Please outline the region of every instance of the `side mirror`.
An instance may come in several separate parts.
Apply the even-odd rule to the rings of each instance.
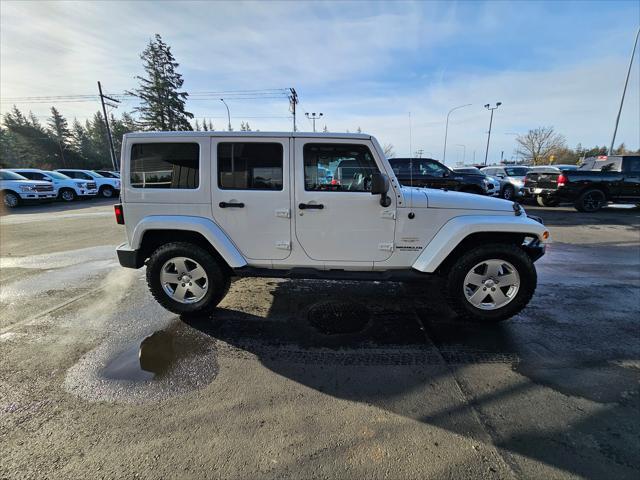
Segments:
[[[371,195],[381,195],[380,206],[387,207],[391,205],[391,199],[386,195],[390,188],[389,181],[387,176],[378,172],[374,172],[371,177]]]

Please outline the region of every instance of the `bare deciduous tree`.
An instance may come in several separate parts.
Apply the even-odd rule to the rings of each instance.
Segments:
[[[394,146],[391,144],[389,143],[384,145],[383,150],[385,157],[390,158],[391,158],[394,156],[395,156]]]
[[[550,162],[550,156],[562,149],[566,147],[566,141],[564,136],[555,132],[554,127],[541,127],[530,130],[527,134],[516,137],[516,141],[519,145],[516,151],[518,155],[531,160],[534,165],[546,164]]]

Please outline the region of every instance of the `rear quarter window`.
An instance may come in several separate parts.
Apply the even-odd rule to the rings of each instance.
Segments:
[[[200,149],[198,143],[141,143],[132,145],[130,168],[130,183],[133,188],[174,189],[195,189],[199,187]]]

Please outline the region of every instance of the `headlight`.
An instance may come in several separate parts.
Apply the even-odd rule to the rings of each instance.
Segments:
[[[19,185],[19,187],[20,191],[24,192],[28,192],[33,191],[36,189],[35,185]]]
[[[520,187],[523,186],[523,180],[513,179],[511,183],[516,186]]]
[[[82,188],[86,189],[88,185],[87,184],[86,182],[78,182],[76,183],[79,188]]]

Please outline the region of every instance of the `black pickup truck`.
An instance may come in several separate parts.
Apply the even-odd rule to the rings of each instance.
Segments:
[[[640,155],[617,155],[586,158],[577,170],[561,170],[557,172],[531,172],[527,174],[525,181],[525,188],[529,196],[536,197],[541,205],[552,206],[560,202],[572,202],[577,210],[583,212],[594,212],[605,206],[609,202],[634,203],[640,202]]]
[[[485,195],[492,186],[485,175],[454,172],[444,165],[436,160],[428,158],[392,158],[389,162],[399,182],[403,185],[408,186],[452,190]]]

